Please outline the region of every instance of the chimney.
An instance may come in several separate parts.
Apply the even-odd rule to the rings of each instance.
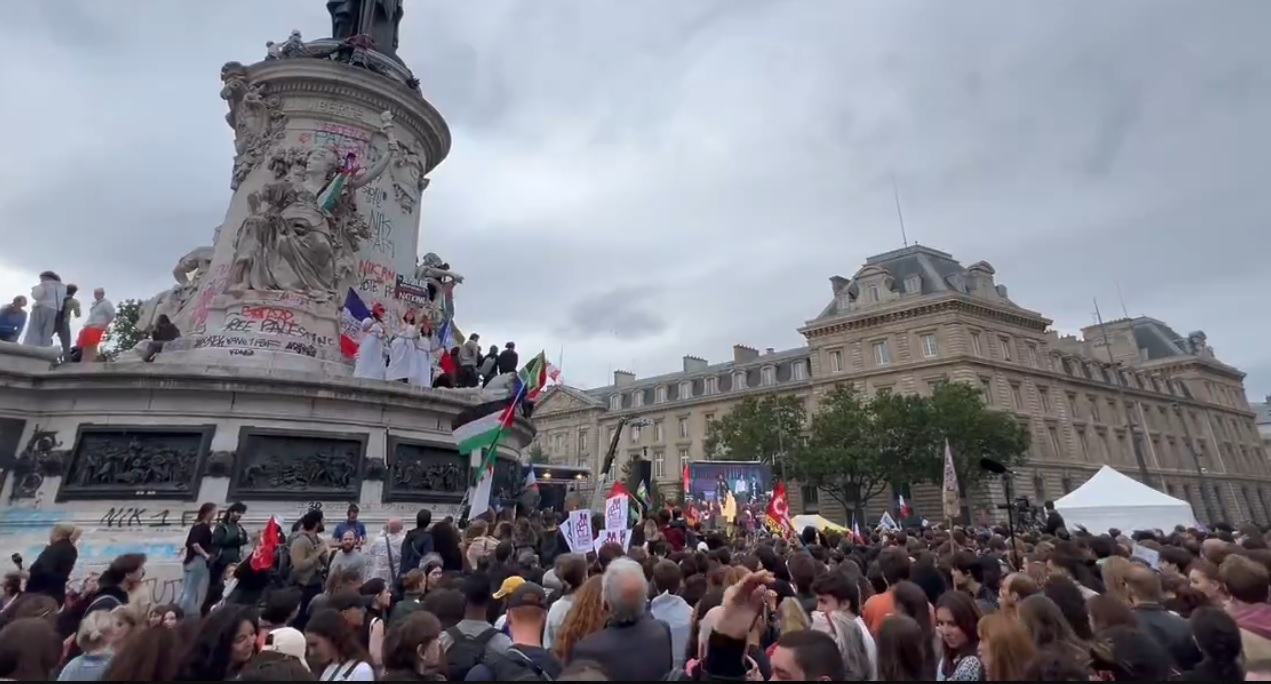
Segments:
[[[693,373],[703,371],[707,368],[708,365],[705,359],[695,356],[687,355],[683,357],[683,373]]]
[[[757,349],[742,345],[733,345],[734,363],[739,364],[745,363],[757,359],[759,355]]]
[[[772,347],[767,347],[765,350],[765,355],[770,355],[775,353],[775,349]]]
[[[613,383],[615,387],[623,387],[634,383],[636,376],[634,373],[623,370],[615,370],[613,374]]]

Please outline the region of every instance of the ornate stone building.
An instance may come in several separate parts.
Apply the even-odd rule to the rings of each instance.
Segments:
[[[682,371],[644,379],[619,370],[610,386],[589,390],[561,387],[545,397],[535,414],[539,445],[557,462],[597,468],[621,416],[648,417],[653,425],[623,433],[618,459],[647,454],[659,483],[674,483],[687,460],[702,459],[707,425],[746,393],[795,392],[814,410],[817,397],[838,383],[851,382],[864,392],[931,392],[940,382],[961,381],[981,386],[992,408],[1013,412],[1032,429],[1033,440],[1026,466],[1017,469],[1016,492],[1038,501],[1062,497],[1105,464],[1191,503],[1200,519],[1271,521],[1271,469],[1243,388],[1243,373],[1217,359],[1200,331],[1183,337],[1160,320],[1145,317],[1115,320],[1082,329],[1080,338],[1056,334],[1049,319],[1012,301],[990,265],[981,261],[965,267],[948,254],[925,246],[911,246],[869,258],[853,278],[831,277],[831,301],[799,330],[808,345],[780,352],[735,346],[733,361],[715,364],[686,355]],[[838,505],[795,487],[791,506],[808,510],[823,505],[829,517],[842,517]],[[939,510],[938,493],[917,488],[914,499],[919,511]]]

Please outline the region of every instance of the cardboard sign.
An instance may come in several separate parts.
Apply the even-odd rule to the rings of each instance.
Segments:
[[[593,550],[594,543],[590,509],[580,509],[571,512],[563,531],[570,548],[571,553],[585,554]]]

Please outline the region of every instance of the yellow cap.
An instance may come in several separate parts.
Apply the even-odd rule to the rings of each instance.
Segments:
[[[527,581],[519,576],[511,576],[503,581],[498,591],[493,594],[493,598],[498,599],[502,599],[508,596]]]

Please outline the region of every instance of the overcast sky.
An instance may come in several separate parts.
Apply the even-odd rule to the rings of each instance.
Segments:
[[[910,239],[950,252],[965,264],[989,260],[1017,303],[1049,315],[1065,333],[1091,323],[1096,296],[1107,318],[1121,315],[1118,284],[1129,312],[1162,318],[1182,333],[1202,328],[1222,359],[1247,371],[1250,397],[1271,393],[1268,246],[1271,73],[1264,43],[1271,7],[1266,0],[997,2],[972,1],[610,0],[407,0],[400,51],[452,128],[454,145],[425,195],[420,251],[436,251],[469,278],[456,295],[461,328],[558,358],[571,385],[599,386],[619,367],[644,376],[676,370],[684,353],[725,361],[734,343],[785,349],[802,343],[795,329],[830,301],[830,275],[852,276],[867,256],[901,246],[889,176],[898,180]],[[330,33],[323,0],[219,0],[215,2],[51,0],[5,3],[6,59],[0,61],[7,163],[0,165],[0,288],[26,293],[39,270],[51,267],[82,287],[105,286],[113,298],[146,297],[169,285],[175,258],[210,239],[227,206],[232,149],[217,77],[225,60],[253,61],[295,27],[311,39]]]

